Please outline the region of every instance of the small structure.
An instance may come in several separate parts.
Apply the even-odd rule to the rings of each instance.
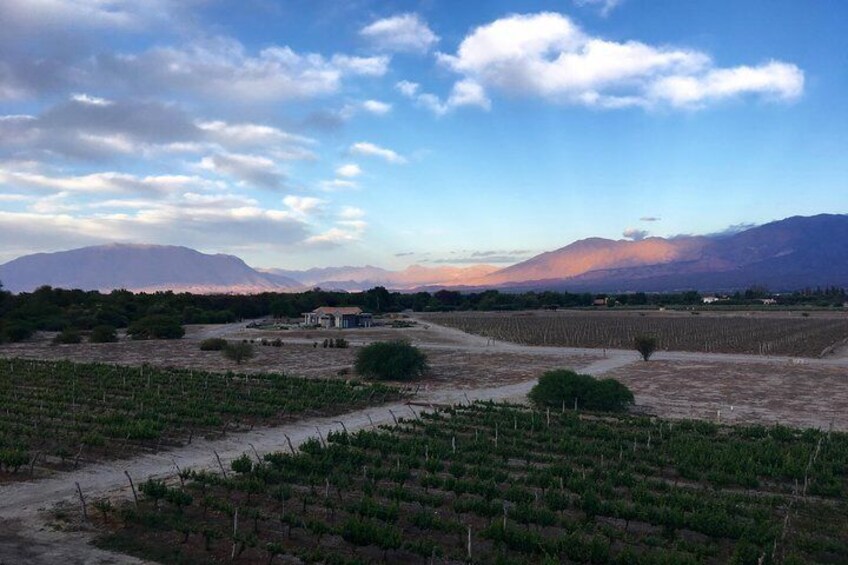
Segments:
[[[716,296],[704,296],[702,299],[702,303],[705,304],[711,304],[717,302],[721,300],[722,299]]]
[[[775,305],[777,304],[777,300],[773,298],[764,298],[766,299],[761,299],[762,304],[767,305]]]
[[[310,312],[304,314],[304,324],[310,326],[318,326],[328,328],[347,328],[368,327],[372,327],[372,314],[362,312],[361,308],[357,307],[320,307]]]

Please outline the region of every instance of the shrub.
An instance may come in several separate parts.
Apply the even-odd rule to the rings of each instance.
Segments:
[[[98,325],[92,329],[89,339],[91,343],[104,343],[117,342],[118,340],[116,329],[113,325]]]
[[[210,338],[203,340],[200,344],[200,351],[221,351],[227,347],[228,343],[226,339],[220,338]]]
[[[82,337],[79,331],[75,328],[66,328],[56,335],[52,341],[53,345],[66,344],[78,344],[82,342]]]
[[[255,352],[253,344],[248,342],[241,342],[237,343],[231,344],[228,343],[222,350],[223,355],[228,359],[234,361],[238,364],[242,362],[250,359],[254,356]]]
[[[428,367],[425,355],[415,347],[403,341],[394,341],[390,342],[376,342],[360,349],[356,356],[355,367],[356,372],[365,377],[383,380],[409,380],[422,376]]]
[[[178,318],[160,314],[155,314],[144,317],[129,325],[127,332],[134,340],[155,339],[177,339],[182,338],[185,332]]]
[[[34,333],[33,327],[27,323],[14,321],[16,322],[8,323],[3,331],[3,341],[8,341],[13,343],[23,341],[30,338]]]
[[[347,348],[349,347],[349,343],[346,339],[342,338],[336,338],[335,341],[335,347],[338,348]]]
[[[560,407],[564,405],[570,407],[576,405],[580,408],[603,411],[624,411],[634,402],[633,394],[625,385],[613,379],[606,379],[598,380],[589,375],[579,374],[570,370],[560,369],[544,373],[528,395],[533,404],[539,407]]]
[[[657,348],[657,340],[655,337],[646,335],[637,335],[634,340],[634,347],[640,354],[643,358],[646,363]]]

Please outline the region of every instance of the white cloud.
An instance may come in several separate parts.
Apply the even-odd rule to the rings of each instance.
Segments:
[[[613,10],[623,3],[623,0],[574,0],[575,4],[582,7],[587,6],[591,6],[599,8],[600,15],[603,17],[607,17]]]
[[[315,197],[288,195],[283,200],[284,205],[291,209],[300,216],[307,216],[321,208],[327,201]]]
[[[236,146],[241,145],[246,146],[276,144],[294,144],[311,145],[316,142],[310,138],[289,133],[270,126],[252,123],[238,123],[234,124],[223,121],[201,121],[195,122],[197,127],[207,133],[210,140],[218,142],[226,146]]]
[[[512,94],[534,96],[556,102],[605,108],[646,107],[668,104],[675,106],[697,106],[704,102],[748,94],[758,94],[786,100],[797,98],[803,91],[803,73],[796,65],[775,61],[760,66],[716,67],[709,56],[699,51],[665,46],[656,47],[635,41],[620,42],[610,41],[588,35],[565,16],[555,13],[539,13],[526,15],[511,15],[475,29],[462,41],[455,55],[439,54],[438,59],[445,65],[462,76],[451,96],[485,107],[488,102],[485,89],[499,90]],[[419,101],[438,111],[441,103],[431,95],[423,100],[419,94]],[[447,110],[451,98],[440,107]],[[457,90],[463,81],[468,85]]]
[[[354,155],[369,156],[381,158],[388,162],[398,164],[406,163],[408,161],[405,158],[394,151],[390,149],[384,148],[369,142],[358,142],[351,145],[349,152]]]
[[[384,115],[391,111],[392,107],[390,104],[376,100],[367,100],[362,103],[362,108],[368,112],[373,114],[380,115]]]
[[[410,52],[426,53],[434,44],[438,42],[439,38],[417,14],[409,13],[378,20],[360,30],[361,35],[372,43],[376,48],[387,51]]]
[[[109,106],[113,104],[113,102],[109,100],[103,98],[91,96],[87,94],[83,93],[71,94],[71,100],[84,104],[92,105],[97,106]]]
[[[339,179],[335,179],[327,181],[321,181],[320,186],[321,190],[328,192],[333,192],[339,190],[346,190],[357,189],[359,185],[354,181]]]
[[[405,96],[410,97],[414,97],[417,93],[420,87],[421,86],[417,83],[405,80],[403,80],[396,83],[395,88]]]
[[[156,175],[141,177],[129,174],[116,172],[103,172],[84,175],[52,176],[36,173],[0,169],[0,186],[22,189],[33,189],[45,192],[64,192],[89,194],[110,193],[159,193],[164,194],[184,190],[188,187],[199,187],[216,188],[215,184],[205,179],[194,176],[172,175]]]
[[[345,220],[351,220],[360,219],[365,216],[365,212],[361,208],[350,206],[344,206],[339,213],[339,217]]]
[[[353,163],[349,163],[341,166],[336,169],[336,175],[341,177],[350,178],[354,178],[362,174],[362,168],[357,164]]]

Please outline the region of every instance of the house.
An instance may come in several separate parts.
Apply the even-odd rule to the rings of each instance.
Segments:
[[[773,298],[766,298],[760,300],[762,304],[767,305],[775,305],[777,304],[777,300]]]
[[[702,299],[702,303],[705,304],[711,304],[717,302],[721,300],[721,298],[714,296],[704,296]]]
[[[345,328],[368,327],[372,327],[372,314],[362,312],[361,308],[357,307],[320,307],[310,312],[304,314],[304,325],[311,326],[319,326],[327,328]]]

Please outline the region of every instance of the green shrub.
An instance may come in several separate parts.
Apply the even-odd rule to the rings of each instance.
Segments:
[[[223,338],[210,338],[203,340],[200,344],[200,351],[222,351],[228,344],[227,340]]]
[[[643,358],[646,363],[657,348],[657,340],[655,337],[646,335],[637,335],[634,340],[634,347],[640,354]]]
[[[560,369],[544,373],[528,395],[533,404],[539,407],[559,407],[563,406],[572,407],[576,404],[580,408],[604,411],[624,411],[634,402],[633,394],[626,386],[613,379],[606,379],[598,380],[589,375],[579,374],[570,370]]]
[[[6,341],[14,343],[23,341],[30,338],[34,334],[34,330],[32,326],[26,323],[17,321],[13,321],[6,325],[3,331],[2,341]]]
[[[355,367],[356,372],[362,376],[382,380],[409,380],[419,377],[424,374],[428,367],[426,357],[419,349],[403,341],[393,341],[391,342],[376,342],[360,349],[356,356]]]
[[[96,326],[92,330],[89,339],[91,343],[102,343],[117,342],[118,340],[116,329],[114,326],[104,324]]]
[[[246,341],[230,344],[228,343],[222,350],[223,355],[228,359],[240,364],[244,361],[251,359],[255,353],[255,349],[253,344]]]
[[[146,316],[129,325],[127,332],[134,340],[157,339],[177,339],[182,338],[185,332],[178,318],[160,314]]]
[[[75,328],[66,328],[56,335],[52,341],[53,345],[66,344],[78,344],[82,342],[82,337],[79,331]]]

